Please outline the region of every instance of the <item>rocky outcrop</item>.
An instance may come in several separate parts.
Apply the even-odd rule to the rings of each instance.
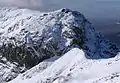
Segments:
[[[81,13],[67,9],[61,9],[53,12],[43,13],[38,12],[25,9],[9,8],[0,8],[0,53],[2,58],[6,58],[6,60],[13,64],[13,63],[17,63],[19,66],[24,68],[24,71],[36,65],[42,61],[51,57],[56,56],[54,55],[60,56],[64,54],[74,47],[76,47],[84,50],[86,54],[86,57],[91,59],[110,58],[116,56],[119,50],[114,44],[104,39],[103,36],[95,31],[91,24]]]

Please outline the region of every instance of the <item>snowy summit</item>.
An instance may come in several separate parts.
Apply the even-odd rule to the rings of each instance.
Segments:
[[[118,55],[119,50],[116,45],[106,39],[92,27],[91,23],[84,17],[84,15],[79,12],[70,10],[71,9],[64,8],[56,11],[44,13],[27,9],[23,9],[13,8],[2,7],[1,9],[0,7],[0,70],[0,79],[1,77],[0,83],[8,82],[13,83],[66,83],[70,83],[70,80],[75,81],[73,82],[72,83],[78,83],[92,79],[87,75],[91,75],[92,74],[89,70],[90,67],[92,72],[93,70],[93,76],[90,77],[96,78],[94,77],[96,76],[98,77],[102,74],[95,74],[98,70],[94,71],[96,64],[103,64],[99,66],[102,67],[106,70],[105,63],[109,62],[108,58],[112,58]],[[76,79],[80,80],[76,82],[75,82]],[[101,59],[106,59],[102,61]],[[109,74],[107,73],[107,71],[105,75]],[[85,70],[87,71],[85,74]],[[103,72],[102,69],[101,72]]]

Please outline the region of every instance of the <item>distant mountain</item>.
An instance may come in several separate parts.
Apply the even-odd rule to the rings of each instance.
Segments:
[[[2,80],[1,79],[1,83],[5,81],[9,81],[15,78],[18,74],[22,73],[36,65],[43,61],[43,60],[48,59],[55,56],[61,56],[68,52],[69,51],[74,48],[78,48],[83,50],[85,54],[84,54],[87,59],[102,59],[115,57],[118,54],[119,50],[116,46],[116,45],[109,41],[104,39],[104,38],[101,34],[96,32],[89,21],[79,12],[64,8],[56,11],[45,13],[41,13],[38,11],[34,11],[26,9],[11,8],[3,7],[5,8],[0,8],[0,50],[1,62],[0,60],[1,65],[0,76]],[[6,67],[7,71],[3,71]],[[8,77],[5,75],[9,73]],[[5,68],[2,66],[6,66]]]

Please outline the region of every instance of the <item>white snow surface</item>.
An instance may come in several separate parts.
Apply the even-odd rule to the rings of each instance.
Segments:
[[[6,44],[10,43],[20,45],[27,44],[32,47],[34,45],[39,45],[40,43],[44,46],[40,46],[43,48],[47,47],[47,49],[49,49],[49,47],[55,56],[57,52],[62,50],[68,48],[70,49],[72,46],[73,40],[80,41],[80,40],[84,41],[84,44],[80,43],[75,44],[78,46],[80,45],[86,52],[90,57],[88,58],[108,58],[112,57],[116,55],[118,51],[119,50],[115,48],[115,44],[113,47],[113,44],[106,40],[104,38],[101,34],[97,33],[88,20],[79,12],[70,10],[71,9],[62,9],[55,11],[46,13],[42,13],[38,11],[33,11],[28,9],[8,8],[2,7],[4,8],[0,8],[0,45]],[[34,50],[36,55],[39,57],[42,57],[41,53],[40,55],[36,50]],[[49,45],[48,47],[46,46]],[[57,48],[58,50],[55,49]]]
[[[87,82],[91,83],[95,81],[96,83],[99,82],[103,83],[107,78],[110,83],[110,77],[112,77],[114,73],[115,74],[119,75],[119,66],[120,62],[119,57],[119,53],[117,57],[118,50],[119,51],[115,45],[108,41],[104,39],[104,37],[100,35],[102,34],[97,33],[90,23],[80,12],[74,11],[67,9],[62,9],[55,11],[46,13],[42,13],[38,11],[33,11],[28,9],[8,8],[0,8],[0,46],[4,44],[13,43],[17,43],[17,45],[22,45],[26,44],[30,46],[36,54],[34,56],[38,55],[38,58],[42,58],[42,54],[44,54],[44,56],[48,56],[52,57],[52,55],[56,56],[51,59],[42,62],[29,70],[22,74],[19,73],[21,72],[15,72],[19,69],[15,63],[13,67],[13,64],[6,60],[5,61],[8,65],[8,66],[3,62],[0,63],[1,67],[0,74],[1,78],[6,78],[0,83],[4,83],[6,80],[8,74],[13,74],[9,76],[8,75],[8,79],[10,76],[12,80],[14,78],[19,74],[19,76],[15,79],[8,83],[81,83]],[[39,50],[40,48],[44,48],[49,49],[47,50],[53,54],[53,55],[48,54],[49,55],[45,55],[40,49],[40,53]],[[64,55],[60,58],[58,60],[57,54],[62,54],[61,50],[62,50]],[[37,50],[31,46],[34,45],[39,46],[39,44],[42,44]],[[117,81],[118,76],[114,78],[111,80]],[[77,43],[73,44],[73,39],[75,43],[77,40]],[[84,41],[84,43],[79,41],[82,40]],[[5,58],[6,57],[2,57],[1,60]],[[68,53],[64,54],[64,51]],[[111,58],[111,57],[115,57],[116,58]],[[69,52],[67,51],[70,50]],[[6,65],[5,67],[3,66]]]
[[[119,83],[120,81],[120,66],[119,68],[120,60],[120,55],[119,53],[116,57],[108,59],[93,60],[87,59],[86,60],[85,55],[84,51],[78,48],[74,48],[57,60],[49,67],[43,71],[33,76],[32,78],[22,79],[23,77],[22,73],[21,75],[20,75],[15,79],[8,83]]]

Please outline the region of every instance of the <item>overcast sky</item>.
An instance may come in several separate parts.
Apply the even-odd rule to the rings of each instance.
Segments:
[[[0,0],[0,5],[3,6],[13,6],[24,7],[28,8],[37,9],[42,11],[46,11],[55,9],[64,8],[62,7],[66,8],[65,7],[72,9],[77,10],[81,12],[86,16],[89,18],[99,19],[102,18],[100,19],[107,18],[107,19],[110,18],[108,19],[117,18],[120,14],[120,0]]]
[[[0,0],[0,6],[14,6],[27,8],[36,9],[42,11],[49,11],[58,9],[63,8],[68,8],[79,11],[85,15],[89,20],[94,20],[94,18],[96,23],[96,19],[98,21],[104,22],[102,21],[110,21],[111,19],[115,20],[119,20],[120,18],[120,0]]]
[[[88,20],[92,22],[93,25],[94,23],[96,28],[97,26],[99,30],[100,29],[100,30],[106,32],[104,33],[109,33],[111,35],[113,32],[113,34],[120,31],[119,27],[114,28],[116,27],[113,25],[112,27],[111,23],[115,24],[116,20],[120,20],[120,0],[0,0],[0,6],[14,6],[27,8],[34,9],[42,11],[49,11],[58,9],[63,8],[68,8],[82,12],[86,17]],[[103,26],[107,24],[108,24],[110,25],[108,26]],[[112,36],[115,37],[115,36],[116,35]],[[109,37],[111,38],[111,36]],[[117,37],[116,39],[118,39]],[[100,28],[99,27],[100,25]],[[109,31],[110,30],[112,31]]]

